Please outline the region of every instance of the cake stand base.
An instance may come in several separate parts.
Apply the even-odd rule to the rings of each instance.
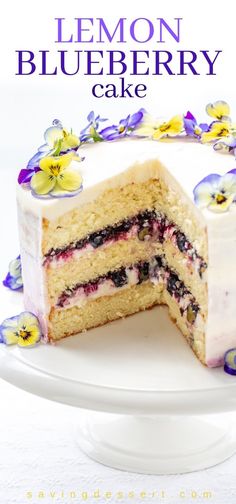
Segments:
[[[224,461],[236,452],[236,429],[226,423],[224,418],[223,422],[221,415],[204,417],[156,416],[121,416],[98,413],[87,413],[87,417],[82,420],[79,430],[79,446],[91,458],[105,465],[118,469],[137,473],[162,475],[167,474],[185,473],[204,469]]]

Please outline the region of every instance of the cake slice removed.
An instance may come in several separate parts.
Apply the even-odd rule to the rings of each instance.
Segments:
[[[18,190],[19,221],[25,307],[39,317],[43,329],[45,340],[54,341],[132,314],[159,304],[167,305],[172,318],[201,362],[209,366],[221,365],[225,350],[236,344],[236,336],[234,315],[236,295],[236,272],[231,271],[233,257],[236,253],[236,234],[235,219],[227,215],[215,216],[200,211],[193,203],[193,189],[200,179],[209,174],[212,170],[224,174],[230,159],[225,160],[207,147],[183,142],[160,142],[137,140],[128,140],[81,147],[86,160],[80,165],[85,189],[75,197],[50,200],[38,199],[20,186]],[[230,250],[228,261],[223,261],[226,243]]]

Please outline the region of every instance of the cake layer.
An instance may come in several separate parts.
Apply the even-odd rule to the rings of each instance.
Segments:
[[[71,288],[66,289],[59,298],[56,307],[63,310],[70,306],[76,306],[80,308],[95,299],[103,297],[110,298],[122,290],[126,290],[135,285],[139,285],[148,281],[160,286],[163,293],[165,289],[178,304],[181,315],[185,320],[190,331],[194,327],[201,310],[201,317],[204,317],[200,306],[192,294],[178,277],[177,273],[168,266],[164,257],[159,255],[153,257],[148,261],[141,261],[135,264],[119,268],[118,270],[106,272],[106,275],[98,276],[92,281],[88,283],[75,285]]]
[[[167,187],[164,181],[160,179],[152,179],[141,183],[132,183],[118,189],[111,189],[105,192],[95,201],[70,212],[52,222],[44,220],[43,229],[43,254],[49,258],[59,253],[68,247],[72,250],[77,247],[80,248],[85,244],[89,242],[93,247],[94,243],[93,237],[104,242],[105,238],[101,236],[101,231],[108,229],[107,238],[109,234],[109,228],[119,225],[129,217],[131,219],[146,211],[155,211],[156,215],[160,214],[165,219],[167,228],[168,223],[176,224],[194,248],[197,254],[207,260],[207,251],[206,236],[198,221],[192,213],[188,206],[183,204],[176,195],[175,191],[171,190],[171,186]],[[97,232],[97,236],[92,236]]]
[[[154,208],[161,200],[160,185],[158,180],[148,180],[142,183],[131,183],[122,187],[107,190],[94,201],[90,203],[65,214],[53,221],[44,220],[42,249],[44,255],[48,254],[51,249],[56,249],[64,247],[71,243],[76,242],[95,232],[122,221],[128,216],[135,216],[143,210]]]
[[[205,282],[197,281],[203,278],[207,266],[205,261],[198,254],[186,237],[173,222],[170,222],[164,214],[153,210],[146,210],[133,217],[127,218],[114,226],[110,226],[62,249],[51,250],[44,262],[46,269],[49,300],[51,305],[56,304],[58,298],[61,293],[75,284],[85,283],[105,274],[110,271],[120,268],[123,264],[127,265],[142,260],[148,260],[154,255],[162,251],[168,259],[168,264],[179,272],[180,277],[193,293],[200,303],[206,304],[206,289]]]
[[[105,278],[109,272],[116,271],[125,266],[129,267],[140,261],[146,262],[150,262],[155,255],[164,255],[170,268],[178,273],[180,279],[191,292],[205,312],[207,308],[207,290],[206,283],[201,279],[195,270],[186,268],[186,260],[180,252],[170,243],[166,243],[163,248],[158,242],[146,242],[135,239],[131,239],[126,241],[119,241],[100,250],[89,252],[83,255],[81,259],[72,258],[57,264],[57,266],[47,268],[47,281],[49,300],[51,306],[58,304],[58,299],[63,298],[65,292],[71,293],[75,290],[75,286],[90,285],[96,283],[96,277]],[[103,290],[105,296],[107,286]]]
[[[53,309],[50,314],[49,331],[49,336],[50,340],[58,340],[64,337],[78,333],[90,328],[97,327],[114,320],[125,317],[158,304],[168,304],[171,317],[175,321],[187,340],[191,347],[204,364],[205,363],[204,344],[204,337],[201,328],[203,324],[199,315],[196,327],[190,329],[185,318],[182,315],[177,301],[166,291],[164,297],[162,288],[160,284],[154,284],[148,280],[139,285],[132,286],[125,290],[120,290],[114,296],[108,297],[104,296],[94,300],[89,301],[86,305],[81,307],[75,306],[64,309]],[[195,333],[196,335],[196,344],[195,341]]]
[[[104,246],[114,243],[119,240],[126,240],[137,237],[141,241],[151,241],[163,243],[166,242],[171,242],[177,247],[179,251],[183,253],[188,261],[188,266],[192,265],[194,269],[198,272],[201,279],[207,267],[206,261],[197,252],[194,246],[190,242],[186,236],[174,222],[169,220],[165,214],[154,209],[147,209],[134,216],[126,217],[124,220],[90,234],[83,238],[70,243],[61,248],[51,248],[45,256],[44,264],[47,266],[58,261],[61,262],[75,256],[81,259],[82,254],[95,249],[99,249]]]
[[[76,306],[61,310],[59,309],[52,309],[49,320],[49,339],[57,340],[69,335],[78,333],[90,328],[97,327],[116,319],[122,318],[161,303],[161,297],[162,287],[149,282],[144,282],[143,284],[134,286],[128,289],[119,291],[116,295],[109,297],[105,296],[89,302],[84,306],[80,308]]]
[[[125,264],[128,265],[142,260],[145,261],[150,259],[160,249],[160,245],[137,240],[138,239],[131,239],[126,241],[122,240],[116,242],[110,246],[103,248],[91,251],[85,254],[79,259],[68,259],[68,261],[64,261],[61,265],[57,264],[56,267],[50,267],[46,269],[49,301],[51,305],[56,304],[57,300],[62,292],[76,284],[82,283],[86,283],[94,279],[98,276],[103,276],[109,271],[118,269]]]

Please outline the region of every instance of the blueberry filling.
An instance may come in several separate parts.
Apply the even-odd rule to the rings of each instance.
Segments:
[[[110,240],[116,241],[120,239],[125,238],[125,234],[129,232],[133,226],[137,227],[136,231],[138,239],[141,241],[153,239],[162,243],[167,239],[169,233],[178,249],[185,254],[190,262],[197,261],[197,267],[199,275],[202,279],[202,276],[207,267],[206,263],[200,255],[199,255],[183,233],[178,229],[174,223],[170,221],[164,214],[153,209],[154,210],[146,210],[129,219],[126,219],[112,226],[108,226],[102,230],[95,232],[80,240],[71,243],[65,247],[55,249],[51,248],[45,256],[45,263],[50,262],[54,257],[61,258],[59,257],[66,258],[69,251],[80,250],[89,244],[95,249],[103,245]]]
[[[72,287],[66,289],[59,298],[57,304],[58,307],[62,307],[68,304],[69,299],[76,295],[76,294],[81,288],[83,293],[87,296],[97,291],[100,285],[104,283],[107,280],[111,280],[115,288],[120,288],[127,284],[129,280],[128,275],[129,272],[134,271],[137,273],[137,284],[140,284],[148,280],[154,280],[155,278],[162,282],[166,287],[169,293],[180,305],[180,311],[182,315],[185,314],[189,325],[193,325],[195,321],[200,308],[195,299],[190,292],[185,286],[183,282],[178,278],[177,274],[166,265],[165,257],[161,256],[154,256],[149,262],[145,261],[141,261],[131,266],[125,267],[121,267],[114,271],[109,271],[106,275],[102,275],[90,282],[83,284],[79,283]],[[181,300],[184,300],[184,305],[181,304]]]
[[[117,270],[109,273],[108,276],[112,281],[117,288],[121,287],[126,284],[128,283],[128,279],[126,271],[127,270],[123,267],[122,267]]]
[[[170,294],[170,295],[175,297],[175,298],[179,299],[189,292],[186,288],[183,282],[179,280],[178,276],[170,270],[169,276],[167,280],[167,290]]]
[[[137,264],[138,272],[138,276],[139,280],[138,283],[140,284],[144,281],[148,280],[149,278],[149,263],[147,262],[141,262]]]

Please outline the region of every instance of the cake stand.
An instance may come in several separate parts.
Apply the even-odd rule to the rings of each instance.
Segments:
[[[82,450],[95,460],[106,465],[120,469],[148,474],[169,474],[196,471],[216,464],[236,453],[236,429],[222,418],[222,413],[236,410],[236,378],[225,374],[221,368],[209,370],[199,363],[181,335],[169,318],[167,310],[162,306],[153,309],[64,340],[54,345],[40,345],[31,349],[0,345],[0,376],[7,381],[27,391],[49,399],[89,411],[80,415],[81,421],[76,430],[76,437]],[[22,311],[22,307],[16,313]]]

